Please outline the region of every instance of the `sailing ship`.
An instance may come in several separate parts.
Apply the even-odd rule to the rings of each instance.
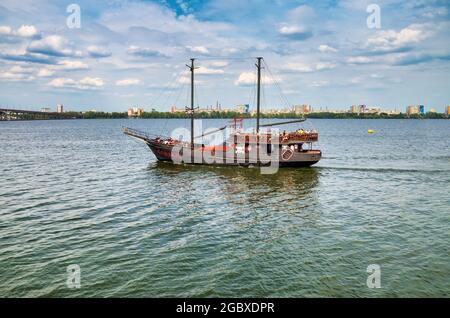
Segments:
[[[191,98],[191,106],[185,109],[190,116],[190,142],[157,135],[151,135],[145,132],[127,127],[122,128],[125,134],[144,141],[159,161],[163,161],[180,164],[215,165],[247,166],[267,166],[275,163],[280,167],[307,167],[315,164],[321,159],[322,151],[313,147],[318,140],[318,133],[314,130],[305,130],[301,128],[291,132],[284,131],[280,133],[276,128],[273,132],[271,128],[264,130],[260,128],[304,122],[306,118],[266,124],[260,124],[261,110],[261,81],[262,57],[257,57],[255,66],[257,67],[256,128],[253,132],[246,132],[243,128],[243,118],[234,118],[230,124],[199,136],[194,136],[194,122],[195,115],[194,100],[195,58],[190,59],[191,63],[187,65],[190,70]],[[222,144],[209,146],[195,141],[208,135],[220,132],[228,128],[230,132],[228,137]]]

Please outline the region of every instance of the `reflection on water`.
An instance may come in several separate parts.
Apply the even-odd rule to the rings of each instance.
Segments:
[[[203,203],[219,202],[220,208],[226,221],[220,226],[228,228],[233,235],[246,232],[244,236],[231,248],[239,254],[238,259],[254,257],[258,254],[263,253],[266,245],[275,242],[305,226],[313,226],[320,214],[315,207],[318,203],[316,189],[319,182],[319,173],[317,168],[282,168],[276,174],[268,175],[261,174],[259,168],[227,167],[188,165],[179,165],[163,162],[152,162],[148,167],[149,174],[153,177],[155,173],[164,178],[167,187],[170,183],[175,188],[181,182],[187,186],[182,190],[187,191],[184,195],[192,195],[192,193],[204,193],[204,200],[199,200],[203,210],[209,211]],[[216,217],[220,218],[215,207],[211,212]]]
[[[293,196],[297,199],[301,199],[311,193],[317,185],[319,181],[319,173],[317,168],[280,168],[278,172],[274,174],[261,174],[260,169],[256,167],[252,168],[236,167],[226,167],[199,165],[180,165],[164,162],[155,161],[149,164],[148,169],[151,173],[157,173],[164,174],[168,176],[176,176],[185,179],[205,178],[205,175],[214,176],[219,180],[225,184],[230,194],[234,194],[256,189],[260,190],[258,200],[263,196],[277,196],[280,194],[289,194]]]

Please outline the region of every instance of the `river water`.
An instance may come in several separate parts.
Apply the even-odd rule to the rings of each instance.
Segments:
[[[166,132],[178,126],[189,126],[185,120],[95,120],[0,122],[0,297],[214,297],[313,297],[409,297],[449,296],[450,290],[450,120],[309,120],[308,124],[319,130],[323,159],[312,168],[282,169],[275,175],[264,175],[256,168],[182,166],[158,163],[146,145],[121,133],[121,126],[127,126],[155,133]],[[67,285],[67,266],[77,264],[81,270],[81,287],[73,289]],[[381,288],[369,288],[367,268],[372,264],[380,266]],[[203,127],[220,127],[226,120],[204,120]],[[374,134],[367,134],[368,129],[376,130]]]

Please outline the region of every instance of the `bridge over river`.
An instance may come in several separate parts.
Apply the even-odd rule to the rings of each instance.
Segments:
[[[66,113],[50,112],[46,112],[30,110],[17,109],[7,108],[0,108],[0,121],[13,120],[37,120],[60,119],[77,119],[82,117],[82,113]]]

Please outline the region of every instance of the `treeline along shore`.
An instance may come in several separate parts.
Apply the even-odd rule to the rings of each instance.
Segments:
[[[300,118],[304,117],[308,118],[329,119],[448,119],[448,114],[431,112],[421,115],[418,114],[410,115],[404,113],[396,114],[378,113],[380,114],[349,113],[323,112],[300,114],[293,112],[287,112],[285,113],[261,114],[261,118]],[[64,113],[64,119],[121,119],[128,118],[128,112],[74,112],[70,111]],[[197,112],[194,117],[201,119],[223,119],[240,117],[243,118],[254,118],[254,115],[229,111],[214,111],[210,112]],[[189,116],[182,112],[164,112],[153,111],[149,112],[145,112],[134,118],[155,118],[186,118]],[[53,119],[44,115],[40,116],[25,114],[18,114],[13,118],[9,118],[9,120],[32,120]]]
[[[388,118],[397,119],[418,119],[422,118],[433,119],[443,119],[448,117],[445,113],[439,113],[429,112],[423,115],[409,115],[402,113],[393,115],[385,113],[375,114],[342,113],[328,112],[322,112],[302,114],[297,114],[293,112],[285,112],[287,113],[265,114],[261,114],[261,118],[300,118],[304,117],[309,118],[336,119],[384,119]],[[223,119],[240,117],[245,118],[254,118],[257,117],[250,114],[245,114],[237,112],[228,111],[224,112],[218,111],[213,111],[211,112],[199,112],[195,114],[195,118],[208,119]],[[135,118],[187,118],[188,116],[182,112],[164,112],[153,111],[149,112],[145,112]],[[88,119],[95,118],[128,118],[128,114],[125,112],[86,112],[82,114],[82,118]]]

